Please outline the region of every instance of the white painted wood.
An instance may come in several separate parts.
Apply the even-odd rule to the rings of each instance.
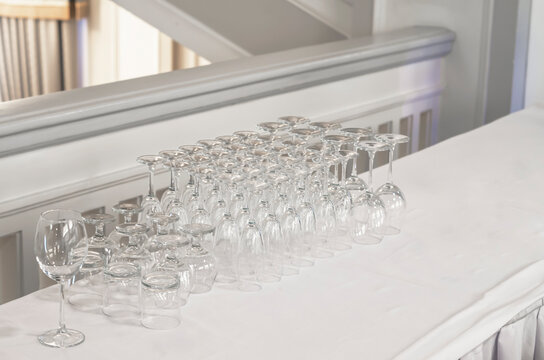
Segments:
[[[122,8],[119,8],[118,13],[118,62],[118,80],[125,80],[143,76],[154,75],[159,73],[159,31],[139,18]]]
[[[22,278],[21,247],[22,241],[21,234],[17,232],[18,233],[6,234],[0,234],[0,304],[17,298],[22,295],[21,282]]]
[[[124,7],[140,18],[146,19],[162,32],[168,35],[174,39],[179,43],[192,49],[213,62],[222,61],[248,56],[250,53],[212,29],[182,11],[164,0],[156,0],[140,1],[134,6],[136,2],[129,0],[116,0],[116,3]]]
[[[408,26],[419,25],[427,25],[442,26],[450,29],[456,33],[457,40],[451,54],[447,57],[444,69],[447,88],[442,99],[438,138],[442,140],[467,131],[484,123],[485,115],[485,104],[487,100],[487,87],[489,56],[489,48],[492,25],[493,7],[494,0],[483,0],[479,1],[467,0],[437,0],[433,1],[423,0],[376,0],[374,6],[374,33],[379,33]]]
[[[532,0],[531,21],[529,43],[529,51],[527,69],[527,76],[525,104],[526,107],[536,103],[544,103],[544,67],[541,65],[544,64],[544,44],[542,40],[544,37],[544,23],[542,19],[544,15],[544,0]]]
[[[519,2],[517,17],[517,21],[515,47],[514,58],[512,95],[510,112],[514,112],[523,109],[525,106],[525,96],[527,77],[527,67],[529,52],[530,33],[532,0],[518,0]]]
[[[86,82],[83,84],[91,86],[108,83],[118,80],[118,28],[117,24],[118,12],[118,7],[112,2],[108,0],[94,0],[89,2],[89,15],[87,24],[88,42],[88,74],[85,75]]]
[[[353,25],[353,4],[347,2],[343,0],[336,0],[332,1],[328,0],[286,0],[294,5],[346,36],[351,37]]]

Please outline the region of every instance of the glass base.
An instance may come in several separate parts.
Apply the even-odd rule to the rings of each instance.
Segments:
[[[395,235],[400,234],[401,230],[399,228],[392,226],[388,226],[383,229],[379,231],[380,234],[389,236],[390,235]]]
[[[218,274],[215,279],[216,284],[217,283],[226,284],[235,283],[236,281],[235,275],[227,274],[218,273]]]
[[[199,294],[209,292],[212,288],[212,286],[207,284],[202,284],[194,284],[192,289],[191,292],[191,293],[195,294]]]
[[[59,329],[55,329],[46,332],[38,337],[38,341],[42,344],[48,346],[58,348],[65,348],[75,346],[82,343],[85,339],[84,334],[79,331],[71,329],[65,329],[62,331]]]
[[[261,290],[262,288],[258,283],[248,282],[241,282],[239,283],[238,284],[237,289],[244,292],[255,292]]]
[[[179,326],[181,321],[178,317],[162,315],[155,315],[151,316],[143,316],[141,322],[143,326],[149,329],[160,330],[168,330],[173,329]]]
[[[277,274],[269,273],[267,274],[261,274],[257,276],[257,281],[262,282],[279,282],[281,279],[281,275]]]
[[[362,245],[374,245],[378,244],[382,241],[383,237],[381,236],[375,235],[377,236],[365,235],[367,236],[363,236],[352,239],[354,243]]]
[[[324,245],[325,248],[330,250],[339,251],[343,251],[350,250],[352,247],[348,244],[335,241],[332,241],[328,240]]]
[[[78,294],[73,294],[68,298],[68,302],[73,306],[79,310],[84,311],[90,311],[102,309],[101,308],[103,304],[103,299],[102,295],[98,294],[88,293],[80,293]]]
[[[291,258],[289,262],[290,264],[291,265],[299,267],[310,267],[314,265],[314,261],[308,259],[302,258],[297,258]]]
[[[318,259],[330,258],[334,257],[334,252],[322,249],[317,248],[313,248],[311,251],[311,256]]]
[[[283,266],[282,269],[282,276],[290,276],[297,275],[299,274],[299,270],[296,268],[285,266]]]

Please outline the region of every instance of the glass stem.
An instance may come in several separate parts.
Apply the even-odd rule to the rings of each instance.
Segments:
[[[132,214],[128,213],[124,215],[124,223],[130,223],[132,220]]]
[[[342,186],[345,186],[346,184],[346,173],[347,161],[343,160],[342,163],[342,173],[341,182]]]
[[[395,144],[390,144],[389,155],[389,163],[388,170],[387,183],[393,184],[393,176],[392,178],[393,171],[393,167],[392,169],[394,156],[395,148]]]
[[[170,170],[171,175],[170,190],[175,191],[175,172],[173,167],[171,167]]]
[[[323,170],[323,195],[328,195],[328,180],[329,166],[325,166]]]
[[[368,152],[369,156],[369,177],[368,188],[371,193],[373,190],[373,164],[374,160],[375,152],[371,150],[371,151]]]
[[[357,169],[357,160],[358,156],[353,158],[352,163],[351,177],[357,177],[358,174]],[[354,146],[354,150],[358,155],[358,150],[356,146]]]
[[[68,281],[61,281],[60,284],[60,291],[61,299],[60,303],[59,320],[59,332],[63,333],[66,332],[65,320],[64,311],[66,299],[65,294],[65,288],[68,283]]]
[[[96,226],[95,234],[95,238],[104,238],[105,232],[105,223],[98,223]]]
[[[154,197],[155,195],[153,179],[153,172],[150,168],[149,173],[149,197]]]

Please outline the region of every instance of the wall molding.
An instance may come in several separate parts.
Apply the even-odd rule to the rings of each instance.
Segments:
[[[451,50],[456,35],[447,29],[435,27],[413,27],[372,36],[329,43],[264,55],[213,64],[209,66],[157,75],[8,102],[0,103],[0,157],[7,156],[133,127],[149,124],[286,92],[384,70],[416,62],[446,56]]]

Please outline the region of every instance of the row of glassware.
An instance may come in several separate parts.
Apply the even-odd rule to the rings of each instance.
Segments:
[[[118,203],[112,210],[125,219],[107,237],[105,230],[108,223],[114,222],[115,217],[108,214],[91,214],[84,219],[87,223],[95,225],[95,235],[89,238],[87,255],[81,265],[79,286],[85,285],[86,290],[72,296],[71,302],[75,304],[93,292],[103,300],[102,312],[110,316],[125,316],[130,307],[141,315],[143,325],[153,328],[166,328],[178,323],[163,316],[168,307],[179,307],[187,301],[189,294],[207,292],[215,284],[244,291],[258,291],[263,283],[280,281],[282,277],[298,274],[300,268],[314,265],[315,259],[333,257],[335,252],[348,250],[355,244],[377,244],[387,235],[399,234],[407,203],[402,192],[392,181],[392,163],[397,145],[409,141],[407,136],[396,134],[376,134],[369,128],[342,128],[339,122],[310,122],[306,117],[286,116],[275,122],[264,122],[257,125],[261,131],[238,131],[233,134],[198,141],[196,145],[182,145],[178,149],[161,151],[158,155],[139,156],[137,161],[147,166],[149,174],[149,190],[140,205]],[[387,181],[374,192],[372,173],[375,153],[381,151],[389,151],[389,165]],[[170,186],[158,199],[154,187],[154,174],[161,166],[170,170]],[[369,163],[368,182],[357,175],[357,161],[360,149],[368,154]],[[144,303],[151,303],[151,309],[141,309]]]

